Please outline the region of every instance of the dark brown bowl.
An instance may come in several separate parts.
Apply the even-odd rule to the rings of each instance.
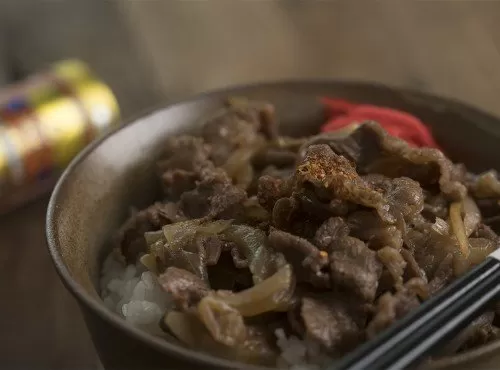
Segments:
[[[317,98],[321,96],[333,96],[402,109],[416,115],[431,126],[436,137],[451,158],[463,162],[475,171],[491,168],[500,169],[500,157],[493,154],[500,148],[500,119],[458,102],[429,95],[372,84],[331,81],[293,81],[236,87],[202,95],[155,112],[122,127],[86,148],[71,164],[61,177],[52,195],[47,214],[47,241],[55,266],[65,285],[78,301],[100,358],[106,369],[158,369],[162,368],[191,369],[200,366],[205,369],[242,368],[239,364],[187,349],[148,334],[131,326],[106,308],[98,295],[98,280],[100,263],[108,250],[109,238],[124,220],[131,206],[142,207],[151,203],[160,192],[154,173],[154,164],[166,137],[198,129],[203,117],[220,107],[225,97],[237,95],[273,102],[276,106],[283,132],[289,135],[302,135],[316,132],[326,118]],[[500,340],[479,349],[434,362],[432,368],[493,368],[495,361],[500,361]]]

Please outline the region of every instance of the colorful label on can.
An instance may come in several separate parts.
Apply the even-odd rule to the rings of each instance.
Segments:
[[[0,208],[11,203],[15,194],[19,195],[27,192],[33,195],[37,185],[47,184],[48,180],[53,181],[54,175],[60,172],[83,147],[111,125],[118,122],[119,110],[116,98],[108,87],[92,77],[86,65],[78,61],[65,61],[54,66],[48,71],[31,77],[21,83],[0,91]]]
[[[71,98],[62,98],[52,102],[48,103],[44,105],[37,110],[37,116],[39,123],[41,132],[50,141],[52,149],[52,158],[56,167],[61,168],[65,167],[74,156],[82,149],[85,144],[84,136],[87,124],[86,119],[83,115],[80,106]]]
[[[1,127],[0,125],[0,142],[5,152],[8,166],[7,175],[8,176],[7,181],[11,183],[15,186],[23,183],[25,177],[21,154],[23,146],[23,139],[16,128],[11,126]]]

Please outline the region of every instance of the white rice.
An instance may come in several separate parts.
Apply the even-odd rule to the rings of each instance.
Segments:
[[[146,271],[141,264],[124,266],[116,257],[115,253],[111,253],[106,259],[102,267],[101,288],[101,296],[105,304],[108,308],[122,317],[128,322],[153,334],[160,334],[161,330],[158,325],[161,318],[171,303],[168,296],[163,290],[159,284],[156,277],[153,273]]]
[[[172,305],[172,301],[159,284],[155,275],[144,268],[140,262],[126,266],[121,262],[113,251],[106,259],[102,267],[100,284],[102,299],[107,307],[131,324],[144,330],[154,335],[162,335],[159,323],[165,311]],[[322,355],[319,346],[314,341],[302,340],[294,336],[287,337],[283,329],[279,329],[275,332],[278,347],[282,350],[276,367],[294,370],[319,370],[322,366],[314,364],[324,364],[327,358]]]

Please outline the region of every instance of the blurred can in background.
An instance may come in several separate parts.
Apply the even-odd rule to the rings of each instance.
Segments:
[[[0,87],[0,215],[51,190],[58,177],[74,156],[94,139],[100,136],[119,122],[119,108],[115,97],[110,88],[96,78],[83,62],[76,60],[67,60],[53,65],[48,69],[12,86]]]

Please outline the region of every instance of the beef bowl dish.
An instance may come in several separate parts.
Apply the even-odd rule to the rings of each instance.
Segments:
[[[57,239],[58,228],[84,228],[99,221],[94,219],[114,218],[89,237],[62,232],[68,244],[85,237],[85,243],[95,245],[93,252],[62,249],[55,265],[65,263],[71,266],[58,268],[63,276],[71,273],[72,263],[83,265],[88,275],[77,289],[74,283],[67,283],[76,295],[88,294],[82,291],[92,286],[93,297],[89,297],[102,313],[98,325],[87,307],[83,310],[102,359],[108,356],[99,349],[104,341],[94,327],[113,320],[114,330],[130,330],[127,336],[154,341],[152,351],[167,352],[174,346],[178,351],[173,357],[196,353],[203,356],[185,363],[203,363],[207,357],[215,367],[263,366],[288,369],[322,369],[369,339],[372,338],[481,261],[500,245],[496,232],[500,210],[500,182],[496,172],[476,165],[473,171],[460,160],[453,162],[439,148],[417,147],[387,133],[377,121],[355,122],[339,130],[319,134],[318,123],[311,123],[310,129],[287,130],[278,105],[271,100],[220,94],[217,105],[204,106],[203,113],[186,118],[196,122],[196,128],[176,129],[156,139],[154,154],[147,153],[126,179],[138,178],[149,187],[144,196],[132,199],[142,185],[123,184],[111,200],[107,194],[82,206],[83,199],[76,201],[72,211],[62,203],[56,203],[60,193],[69,195],[64,179],[55,191],[49,213],[49,245]],[[498,314],[493,305],[443,348],[429,363],[446,365],[446,359],[467,361],[467,356],[495,346],[500,335]],[[92,176],[106,189],[107,177],[114,177],[121,165],[109,165],[72,181],[70,187],[80,187]],[[116,156],[127,156],[127,145],[117,150]],[[454,154],[474,150],[456,145]],[[81,202],[79,212],[85,216],[69,216]],[[52,219],[65,219],[51,229]],[[439,139],[444,127],[433,129]],[[313,108],[302,117],[316,116]],[[122,198],[120,206],[111,203]],[[100,215],[99,209],[111,208]]]

